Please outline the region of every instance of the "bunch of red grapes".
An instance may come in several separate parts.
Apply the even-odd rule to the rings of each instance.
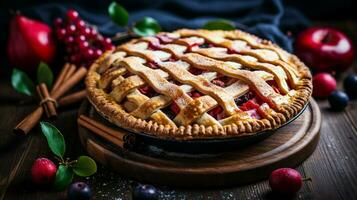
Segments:
[[[108,50],[112,50],[116,47],[112,43],[111,39],[103,36],[93,27],[85,23],[79,16],[78,12],[72,9],[69,9],[66,14],[66,20],[59,18],[55,19],[55,27],[57,38],[60,42],[64,44],[65,49],[67,56],[64,58],[71,63],[82,66],[82,65],[87,66],[91,65],[93,61],[99,57],[104,51]]]

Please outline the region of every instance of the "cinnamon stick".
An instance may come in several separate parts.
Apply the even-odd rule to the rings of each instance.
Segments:
[[[85,90],[81,90],[81,91],[76,92],[72,94],[65,96],[59,99],[58,103],[60,106],[64,106],[72,104],[78,102],[82,100],[86,97],[86,92]]]
[[[80,67],[74,74],[65,81],[63,82],[61,86],[59,86],[57,90],[51,91],[51,96],[52,98],[57,100],[60,97],[76,84],[86,75],[87,71],[88,70],[84,67]]]
[[[124,139],[125,133],[112,129],[99,122],[96,121],[86,116],[82,115],[78,118],[78,124],[90,130],[97,135],[111,142],[121,148],[125,147],[124,146]]]
[[[65,77],[67,73],[70,68],[71,65],[69,63],[65,63],[64,67],[61,70],[58,76],[58,77],[52,87],[52,88],[51,92],[57,89],[64,80]]]
[[[71,67],[71,65],[66,63],[62,70],[61,71],[58,78],[55,82],[54,86],[50,94],[50,97],[55,100],[57,100],[72,87],[76,84],[84,77],[87,72],[87,70],[84,66],[79,69],[73,74],[73,67]],[[40,119],[42,115],[44,110],[42,106],[39,106],[38,108],[29,115],[23,120],[14,128],[14,132],[17,133],[27,134],[38,122]],[[64,78],[68,77],[68,79]]]
[[[57,116],[56,105],[56,104],[55,100],[51,98],[47,88],[46,84],[42,83],[36,87],[38,95],[40,96],[41,100],[40,104],[43,108],[44,109],[46,114],[48,118],[53,118]]]
[[[13,131],[16,133],[22,134],[25,135],[37,124],[41,117],[43,113],[43,109],[42,106],[39,106],[39,107],[25,118],[15,127]]]

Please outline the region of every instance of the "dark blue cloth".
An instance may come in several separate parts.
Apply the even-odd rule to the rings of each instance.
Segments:
[[[132,0],[128,1],[117,1],[129,10],[130,18],[130,23],[137,21],[146,16],[150,16],[158,20],[164,31],[169,31],[181,28],[201,28],[208,20],[217,19],[228,19],[234,22],[238,28],[260,36],[273,41],[281,46],[288,51],[292,51],[292,39],[285,33],[288,31],[296,31],[309,25],[309,21],[295,9],[284,6],[281,0],[181,0],[157,0],[153,1],[145,0]],[[119,31],[123,31],[123,29],[117,26],[108,18],[107,11],[107,7],[111,1],[86,0],[70,2],[62,1],[62,3],[53,2],[22,8],[22,12],[28,16],[42,20],[48,23],[52,23],[53,19],[59,16],[63,16],[67,8],[73,8],[79,11],[82,18],[86,21],[97,26],[100,32],[106,35],[113,35]]]

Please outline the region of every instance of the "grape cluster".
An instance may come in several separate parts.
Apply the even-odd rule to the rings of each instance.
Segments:
[[[66,21],[60,18],[56,18],[54,23],[56,32],[57,38],[64,46],[67,56],[64,58],[71,63],[78,65],[88,66],[96,59],[106,50],[112,50],[116,47],[112,43],[111,39],[104,37],[93,27],[85,23],[79,16],[78,12],[72,9],[69,9],[66,14]]]

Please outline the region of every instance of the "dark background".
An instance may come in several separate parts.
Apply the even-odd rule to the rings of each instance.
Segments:
[[[277,43],[288,51],[292,51],[291,39],[284,35],[288,31],[294,34],[306,27],[310,25],[310,20],[332,20],[357,19],[356,6],[353,4],[354,0],[242,0],[133,0],[116,0],[129,11],[130,17],[130,23],[140,20],[143,16],[151,16],[159,21],[164,30],[169,31],[182,27],[193,28],[200,28],[207,20],[220,18],[229,19],[237,23],[237,27],[244,30],[258,35],[271,40]],[[110,36],[123,29],[117,26],[110,21],[107,15],[107,8],[111,1],[105,0],[44,0],[40,1],[32,0],[11,0],[0,2],[0,26],[2,31],[0,33],[0,42],[2,47],[5,47],[8,29],[8,23],[11,17],[10,10],[19,10],[28,17],[41,20],[51,25],[54,18],[64,15],[67,8],[74,8],[79,11],[82,18],[89,23],[97,25],[102,34]]]

